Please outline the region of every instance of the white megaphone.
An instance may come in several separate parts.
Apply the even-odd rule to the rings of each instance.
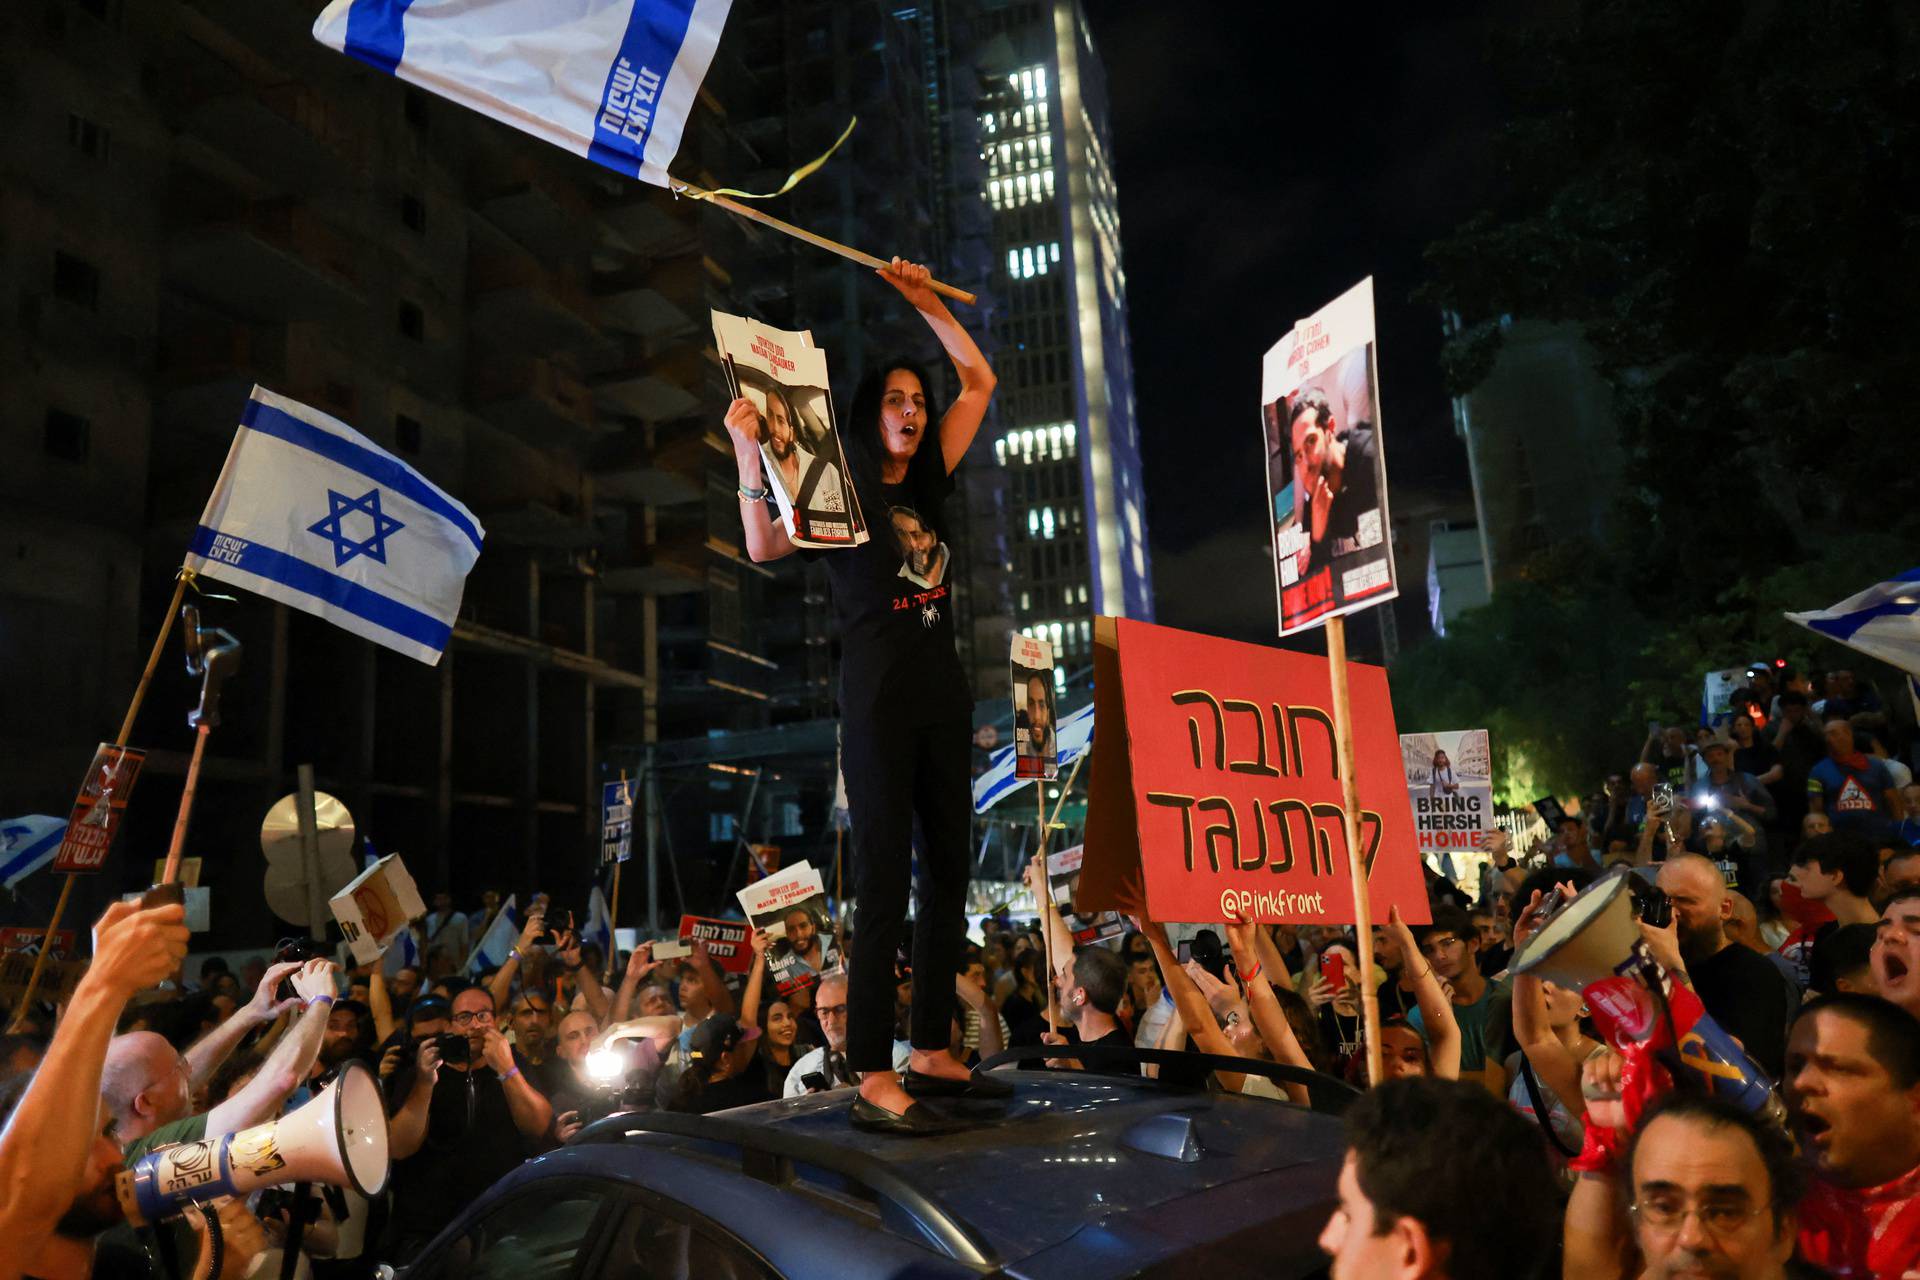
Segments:
[[[246,1195],[259,1188],[303,1182],[348,1186],[369,1199],[384,1190],[389,1174],[388,1121],[378,1085],[364,1066],[350,1062],[336,1079],[305,1105],[280,1119],[227,1135],[159,1148],[141,1157],[131,1170],[118,1174],[117,1194],[130,1222],[139,1226],[179,1215],[187,1205],[230,1195]]]
[[[1634,919],[1626,871],[1604,876],[1579,893],[1528,939],[1515,956],[1510,969],[1516,974],[1531,974],[1572,990],[1581,990],[1593,982],[1614,976],[1636,958],[1636,945],[1642,939]]]

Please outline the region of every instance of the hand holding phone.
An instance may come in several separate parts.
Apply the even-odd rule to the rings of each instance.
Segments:
[[[1336,993],[1343,991],[1345,984],[1345,955],[1331,950],[1320,955],[1319,960],[1319,968],[1321,975]]]

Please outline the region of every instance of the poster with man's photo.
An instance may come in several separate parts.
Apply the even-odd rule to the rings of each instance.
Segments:
[[[1050,642],[1017,634],[1012,637],[1011,676],[1014,717],[1016,778],[1053,780],[1058,778],[1058,745],[1056,732],[1054,656]]]
[[[1428,864],[1448,875],[1447,867],[1462,875],[1474,860],[1466,855],[1483,850],[1486,833],[1494,829],[1489,735],[1486,729],[1400,735],[1400,740],[1419,848]]]
[[[854,488],[850,482],[832,407],[825,352],[813,345],[810,333],[778,330],[757,321],[716,311],[711,312],[717,346],[732,394],[753,404],[759,416],[758,430],[764,470],[789,538],[797,545],[812,548],[853,547],[865,542],[868,536]]]
[[[766,931],[774,941],[768,952],[770,972],[782,994],[816,985],[821,974],[840,967],[840,958],[832,945],[832,925],[822,878],[804,859],[739,891],[737,897],[752,928]]]
[[[1074,911],[1074,898],[1077,890],[1084,853],[1084,845],[1077,845],[1048,855],[1047,864],[1049,889],[1064,924],[1071,933],[1076,944],[1107,943],[1124,936],[1128,928],[1125,918],[1115,912],[1105,911],[1083,916]]]
[[[1391,548],[1385,464],[1381,438],[1372,281],[1370,277],[1294,326],[1262,359],[1262,415],[1267,455],[1267,486],[1282,636],[1317,625],[1327,618],[1391,600],[1398,594]]]

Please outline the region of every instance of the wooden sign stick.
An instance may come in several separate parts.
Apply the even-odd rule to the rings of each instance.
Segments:
[[[1367,871],[1358,840],[1359,803],[1352,731],[1344,616],[1334,614],[1325,624],[1331,680],[1336,750],[1343,795],[1342,809],[1356,920],[1355,939],[1359,963],[1360,998],[1369,1085],[1378,1085],[1383,1079],[1383,1061],[1379,1035],[1379,1005],[1374,983],[1375,965]]]
[[[618,952],[617,921],[622,861],[616,860],[613,873],[611,901],[609,907],[609,944],[605,961],[605,983],[612,983]],[[619,772],[619,778],[624,793],[628,774],[623,767]],[[629,843],[631,839],[631,814],[632,796],[627,794],[629,809]]]
[[[125,746],[166,644],[176,615],[180,609],[188,582],[184,572],[176,581],[175,590],[163,615],[162,625],[114,742],[118,746]],[[68,872],[59,894],[51,918],[9,1031],[17,1034],[24,1026],[57,929],[67,906],[76,876]]]

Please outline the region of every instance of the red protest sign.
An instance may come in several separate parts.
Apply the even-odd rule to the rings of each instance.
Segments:
[[[680,942],[704,941],[713,960],[723,971],[741,974],[749,973],[754,955],[748,940],[748,927],[746,922],[682,915],[678,935]]]
[[[111,744],[100,744],[72,810],[66,833],[51,868],[55,873],[92,873],[100,870],[108,854],[145,757],[145,752]]]
[[[1143,889],[1147,910],[1156,921],[1221,922],[1231,907],[1243,917],[1265,922],[1346,924],[1355,922],[1334,732],[1328,659],[1124,620],[1099,619],[1095,639],[1096,719],[1086,849],[1075,905],[1081,913],[1120,906],[1123,893]],[[1427,900],[1385,672],[1377,667],[1349,664],[1358,799],[1359,846],[1367,864],[1373,919],[1381,924],[1394,904],[1410,924],[1429,920]]]
[[[33,953],[41,949],[47,930],[40,928],[4,927],[0,929],[0,953],[26,952]],[[50,958],[60,959],[75,956],[76,933],[72,930],[59,930],[54,933],[52,946],[49,952]]]

